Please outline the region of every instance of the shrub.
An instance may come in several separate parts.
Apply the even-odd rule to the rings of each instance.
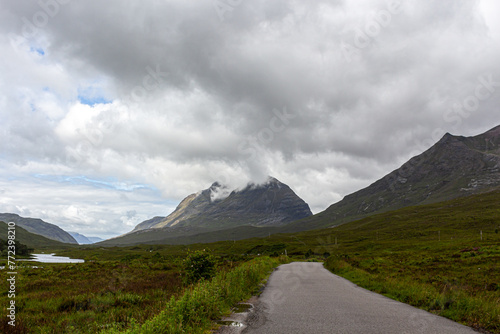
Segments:
[[[197,251],[188,253],[187,257],[182,262],[183,275],[185,283],[189,284],[197,282],[201,280],[208,280],[212,278],[215,274],[217,269],[218,262],[217,258],[205,250],[201,250]]]

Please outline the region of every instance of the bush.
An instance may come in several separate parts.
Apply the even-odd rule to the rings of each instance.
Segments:
[[[16,255],[23,256],[27,256],[33,253],[34,249],[27,246],[15,240],[14,243],[15,247]],[[2,256],[7,257],[8,253],[8,249],[9,245],[8,240],[6,240],[0,239],[0,252]]]
[[[207,251],[205,250],[201,250],[197,251],[188,253],[187,257],[183,260],[182,265],[182,273],[186,284],[189,284],[197,282],[201,280],[209,280],[215,275],[217,268],[218,263],[218,259]]]

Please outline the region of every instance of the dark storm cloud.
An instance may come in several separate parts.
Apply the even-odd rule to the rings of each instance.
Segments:
[[[469,135],[484,131],[500,122],[496,107],[500,99],[500,70],[496,64],[499,52],[498,33],[490,16],[493,4],[487,1],[451,1],[430,2],[408,1],[316,1],[312,3],[292,1],[146,1],[140,2],[47,0],[39,1],[0,1],[2,41],[5,57],[16,66],[2,67],[5,76],[0,86],[10,100],[2,102],[4,122],[1,129],[2,153],[9,161],[42,162],[60,172],[80,174],[114,175],[157,185],[166,197],[178,199],[205,186],[216,178],[242,183],[244,179],[262,179],[271,173],[303,191],[302,195],[316,211],[384,175],[415,154],[424,150],[446,132]],[[77,102],[99,98],[113,103],[84,106]],[[479,84],[490,96],[481,99],[475,96]],[[320,191],[307,184],[321,184]],[[92,92],[92,97],[81,96],[82,92]]]

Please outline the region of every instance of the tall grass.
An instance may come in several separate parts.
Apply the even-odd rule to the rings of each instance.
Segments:
[[[123,333],[131,334],[142,333],[161,334],[188,333],[192,334],[205,333],[213,327],[213,320],[219,319],[224,315],[229,313],[231,307],[238,302],[249,298],[258,291],[260,284],[269,274],[271,270],[279,264],[279,260],[266,257],[261,257],[242,264],[231,271],[218,273],[211,281],[203,281],[187,289],[183,295],[177,298],[172,297],[162,312],[153,318],[141,325],[134,323],[131,328],[125,332],[115,329],[110,329],[104,332],[108,334]]]
[[[89,262],[78,264],[38,264],[38,269],[23,265],[17,268],[18,276],[16,283],[16,328],[7,324],[8,318],[4,316],[0,319],[0,333],[51,333],[93,334],[102,330],[103,326],[112,323],[117,328],[128,328],[132,318],[142,323],[160,312],[171,296],[182,292],[181,278],[178,270],[170,267],[171,263],[166,262],[159,265],[145,260],[126,264],[114,261],[100,262]],[[0,284],[0,304],[4,311],[9,302],[7,291],[7,284]],[[5,282],[7,275],[6,270],[0,270],[0,281]]]
[[[358,260],[346,259],[340,259],[335,256],[330,256],[325,263],[325,267],[335,273],[366,289],[382,294],[390,298],[406,303],[475,328],[485,330],[492,333],[500,333],[500,301],[499,294],[494,291],[471,291],[461,286],[447,285],[434,285],[423,279],[414,273],[403,274],[390,276],[390,268],[378,273],[369,272],[364,268],[358,268]],[[450,273],[441,272],[442,277]]]

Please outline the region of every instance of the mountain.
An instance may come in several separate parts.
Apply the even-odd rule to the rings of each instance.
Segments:
[[[19,226],[31,233],[40,235],[53,240],[59,241],[64,243],[77,244],[77,241],[68,233],[60,228],[56,225],[48,223],[40,219],[19,217],[19,215],[10,213],[0,213],[0,221],[9,222],[15,222],[17,226]]]
[[[231,190],[227,187],[217,182],[213,183],[209,188],[186,197],[168,217],[156,217],[141,223],[130,233],[113,239],[107,240],[99,245],[109,245],[160,242],[165,239],[184,238],[196,235],[215,232],[245,226],[249,226],[261,228],[266,227],[279,227],[296,220],[308,217],[312,215],[308,204],[295,194],[291,188],[271,176],[264,184],[249,183],[243,190]]]
[[[235,192],[231,192],[226,203],[213,205],[210,195],[223,193],[217,183],[201,193],[188,196],[171,215],[165,218],[159,216],[139,227],[132,234],[109,244],[148,243],[184,244],[199,242],[228,240],[257,237],[275,233],[288,233],[336,226],[373,215],[411,206],[429,204],[487,192],[500,188],[500,125],[482,134],[470,137],[458,136],[447,133],[434,145],[423,153],[412,158],[400,167],[367,187],[344,197],[341,201],[333,204],[324,211],[312,216],[282,224],[224,224],[233,220],[224,215],[218,217],[216,213],[220,209],[227,210],[238,197]],[[236,210],[231,212],[234,220],[235,214],[244,214],[244,210]],[[218,224],[222,230],[204,227]],[[155,228],[163,225],[176,228]]]
[[[157,217],[137,225],[136,230],[147,228],[156,228],[190,226],[198,226],[207,228],[212,226],[217,228],[224,227],[232,227],[244,225],[263,226],[277,226],[312,215],[308,205],[301,199],[286,185],[271,176],[264,185],[248,184],[243,190],[231,191],[225,186],[215,182],[211,187],[196,194],[192,194],[185,198],[171,214],[163,219]]]
[[[447,133],[438,142],[425,152],[412,158],[399,168],[367,187],[347,196],[339,202],[332,205],[324,211],[313,216],[287,226],[287,231],[293,231],[334,226],[370,215],[415,205],[428,204],[489,191],[500,187],[500,125],[482,134],[471,137],[455,136]]]
[[[84,244],[92,244],[98,242],[103,241],[103,239],[96,237],[86,237],[86,236],[76,232],[68,232],[77,242],[77,243],[81,245]]]
[[[100,242],[105,240],[99,237],[87,237],[87,238],[92,244],[95,243]]]
[[[142,222],[135,227],[133,231],[135,231],[147,229],[156,225],[166,219],[166,217],[165,217],[158,216]]]
[[[28,246],[32,248],[56,248],[58,249],[67,247],[71,247],[72,245],[51,239],[45,237],[40,235],[31,233],[26,230],[19,225],[16,224],[15,233],[16,240],[23,244]],[[0,239],[6,240],[8,233],[7,234],[8,228],[7,223],[3,222],[3,220],[0,220]]]

